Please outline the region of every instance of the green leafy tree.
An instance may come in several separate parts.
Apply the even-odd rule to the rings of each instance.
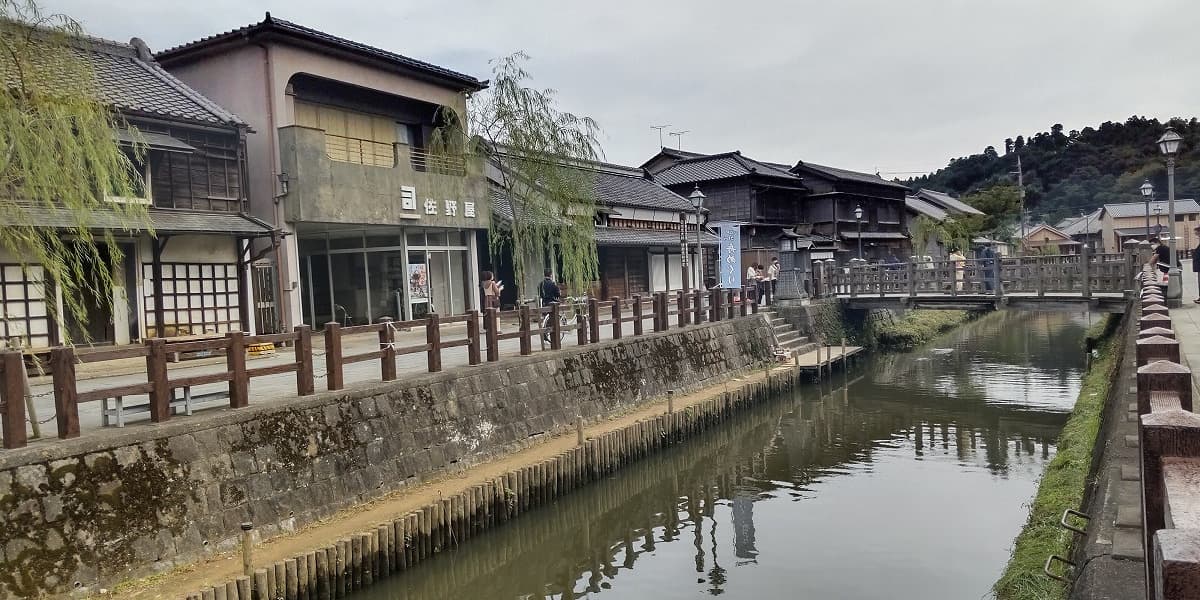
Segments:
[[[598,262],[594,231],[595,203],[595,178],[591,171],[574,167],[601,158],[596,121],[560,109],[553,89],[535,89],[527,85],[531,77],[524,65],[529,57],[521,52],[493,61],[492,87],[470,98],[465,132],[451,127],[440,128],[431,147],[451,150],[461,139],[466,141],[465,153],[474,160],[492,164],[499,194],[513,207],[514,218],[510,224],[494,222],[490,237],[494,256],[510,249],[517,281],[524,281],[527,269],[540,270],[541,264],[527,265],[527,261],[552,256],[560,266],[559,279],[572,289],[583,290],[598,278]]]
[[[46,13],[33,0],[0,0],[0,79],[8,88],[0,96],[0,224],[0,246],[27,268],[40,265],[49,281],[60,290],[65,311],[79,322],[87,321],[86,297],[111,302],[112,274],[122,258],[112,229],[98,230],[92,226],[95,215],[101,212],[128,230],[150,231],[147,209],[140,204],[107,202],[105,197],[131,197],[141,182],[133,163],[140,158],[141,149],[122,150],[114,135],[115,128],[128,126],[103,101],[87,51],[87,41],[79,24],[65,15]],[[60,226],[51,229],[37,221],[37,216],[49,213]],[[47,302],[49,309],[58,316],[55,302]]]

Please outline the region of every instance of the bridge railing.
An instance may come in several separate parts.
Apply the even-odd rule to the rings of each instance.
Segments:
[[[1200,415],[1195,412],[1192,371],[1181,362],[1180,347],[1164,297],[1154,274],[1141,275],[1142,287],[1138,302],[1141,317],[1135,322],[1136,412],[1138,423],[1143,541],[1147,598],[1191,598],[1200,584],[1200,502],[1200,488],[1195,483],[1200,477]]]
[[[1133,288],[1133,277],[1139,263],[1131,253],[1093,253],[1085,250],[1082,254],[984,258],[881,264],[859,264],[843,267],[825,267],[819,278],[826,284],[821,287],[826,296],[956,296],[960,295],[1001,297],[1010,294],[1030,295],[1061,294],[1078,294],[1086,298],[1095,293],[1122,293]]]

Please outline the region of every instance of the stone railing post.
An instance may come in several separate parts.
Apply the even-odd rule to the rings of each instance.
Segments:
[[[1167,392],[1177,395],[1180,406],[1183,410],[1192,411],[1192,382],[1190,369],[1178,363],[1162,360],[1158,360],[1137,368],[1136,383],[1136,397],[1139,415],[1145,415],[1151,413],[1153,396],[1161,392]]]

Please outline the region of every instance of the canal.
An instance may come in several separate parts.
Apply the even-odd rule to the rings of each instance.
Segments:
[[[972,323],[912,353],[869,358],[859,369],[759,406],[686,443],[655,456],[439,556],[356,596],[357,600],[383,600],[579,598],[664,599],[720,595],[733,599],[782,598],[881,598],[962,599],[986,597],[1007,559],[1012,541],[1023,524],[1041,472],[1054,453],[1054,442],[1074,403],[1085,364],[1082,348],[1088,315],[1001,312]]]

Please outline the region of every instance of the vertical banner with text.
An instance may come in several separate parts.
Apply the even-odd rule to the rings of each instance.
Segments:
[[[720,232],[719,260],[720,266],[719,271],[720,283],[722,287],[736,289],[742,286],[741,248],[740,241],[740,225],[729,222],[719,222],[713,224]]]

